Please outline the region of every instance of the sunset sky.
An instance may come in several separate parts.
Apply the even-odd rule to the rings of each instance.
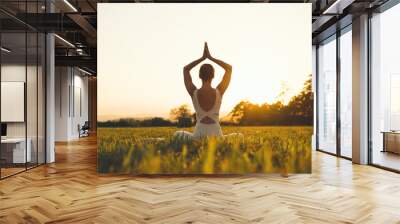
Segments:
[[[188,103],[192,108],[191,99],[184,86],[182,71],[184,66],[202,55],[204,42],[207,41],[212,55],[232,65],[233,70],[231,83],[223,98],[221,109],[221,115],[227,114],[240,100],[248,100],[255,103],[275,102],[283,86],[289,90],[286,100],[300,91],[311,70],[311,4],[149,4],[113,4],[107,3],[98,5],[98,114],[99,120],[112,119],[124,117],[144,117],[159,116],[168,117],[171,108]],[[195,85],[200,89],[201,83],[198,74],[199,65],[191,72]],[[216,71],[213,83],[215,87],[222,78],[223,70],[215,65]]]

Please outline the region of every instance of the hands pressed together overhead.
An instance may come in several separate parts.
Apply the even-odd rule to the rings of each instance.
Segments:
[[[203,55],[198,59],[192,62],[185,66],[184,67],[183,71],[184,75],[184,80],[186,88],[189,94],[192,95],[194,90],[196,89],[196,86],[193,84],[192,79],[190,74],[190,70],[199,64],[206,59],[210,59],[213,62],[222,67],[225,71],[222,81],[218,84],[217,88],[218,88],[221,94],[223,94],[229,85],[231,77],[232,71],[232,66],[221,60],[215,58],[211,56],[208,46],[207,42],[205,42],[204,45]]]
[[[209,50],[207,42],[205,42],[204,47],[203,55],[202,58],[204,59],[208,58],[211,59],[212,57],[209,51]]]

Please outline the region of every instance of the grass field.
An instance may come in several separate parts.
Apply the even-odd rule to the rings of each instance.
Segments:
[[[232,174],[255,173],[311,173],[311,143],[312,127],[222,127],[224,134],[239,132],[243,134],[245,138],[217,139],[207,139],[200,141],[183,141],[172,138],[174,131],[183,129],[164,127],[155,128],[98,128],[98,172],[103,173],[155,174]],[[191,131],[193,129],[185,129]]]

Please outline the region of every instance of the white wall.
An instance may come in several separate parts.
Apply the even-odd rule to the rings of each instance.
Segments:
[[[83,73],[79,73],[79,75],[74,74],[74,93],[75,95],[73,96],[74,100],[74,108],[73,106],[72,111],[73,119],[70,121],[72,122],[71,127],[72,125],[71,135],[75,137],[79,137],[78,126],[78,124],[82,126],[86,120],[87,122],[88,120],[88,78],[80,75]],[[75,72],[77,71],[76,69]]]
[[[69,67],[56,67],[56,80],[55,84],[56,88],[55,95],[55,121],[56,125],[55,138],[56,141],[67,141],[79,138],[78,125],[83,125],[88,119],[88,78],[81,72],[75,68]]]
[[[16,81],[21,82],[26,82],[25,78],[26,74],[29,82],[29,86],[36,86],[36,82],[31,75],[36,76],[36,67],[32,66],[25,67],[25,65],[11,64],[7,65],[2,65],[1,70],[1,81],[4,82]],[[7,122],[7,137],[25,137],[25,122]],[[34,106],[36,109],[36,88],[27,88],[27,103],[35,102],[35,104],[29,106]],[[28,122],[36,121],[36,113],[28,113],[27,116]],[[31,127],[36,130],[36,126],[32,124],[28,124],[28,129],[30,128]],[[3,111],[7,108],[2,108]],[[28,131],[28,138],[30,132]]]
[[[69,109],[69,98],[68,94],[70,81],[69,68],[65,67],[56,67],[55,70],[55,141],[68,141],[69,123],[68,125]]]

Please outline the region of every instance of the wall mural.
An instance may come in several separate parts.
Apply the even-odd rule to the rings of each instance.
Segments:
[[[155,174],[232,174],[255,173],[311,173],[311,140],[313,132],[313,97],[311,75],[311,4],[116,4],[99,4],[98,23],[98,173]]]

